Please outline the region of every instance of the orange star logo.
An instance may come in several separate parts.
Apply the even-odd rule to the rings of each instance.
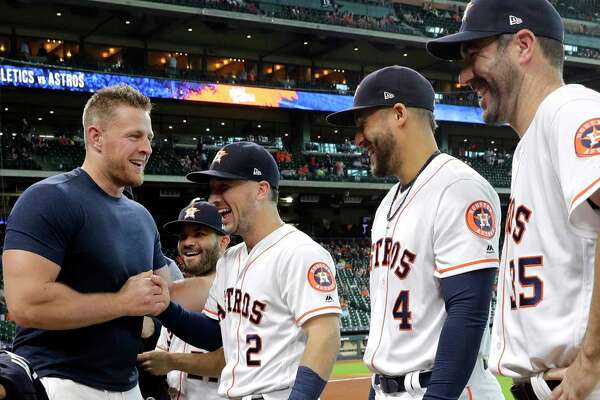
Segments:
[[[184,219],[195,218],[195,214],[200,210],[196,208],[192,206],[193,207],[191,207],[187,209],[185,214]]]
[[[220,163],[223,157],[228,155],[228,153],[224,150],[219,150],[216,154],[213,160],[213,163]]]

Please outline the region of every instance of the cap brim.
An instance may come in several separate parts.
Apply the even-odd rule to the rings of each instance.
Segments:
[[[186,178],[190,181],[197,183],[204,183],[208,182],[211,177],[226,179],[248,180],[248,178],[229,173],[224,172],[216,170],[207,170],[203,171],[198,171],[192,172],[186,175]]]
[[[356,127],[355,115],[357,111],[363,110],[371,108],[382,107],[383,105],[373,105],[369,106],[359,106],[348,109],[330,114],[326,116],[326,121],[331,124],[336,126],[345,127]]]
[[[497,32],[481,31],[463,31],[427,42],[426,47],[427,51],[432,55],[438,58],[446,60],[460,60],[463,58],[461,52],[461,46],[463,43],[495,36],[501,34]]]
[[[179,234],[182,230],[184,225],[189,224],[193,224],[197,225],[204,226],[214,231],[218,234],[222,236],[227,235],[223,230],[202,222],[192,220],[190,221],[184,221],[178,220],[176,221],[172,221],[167,223],[163,225],[163,229],[169,233],[174,234]]]

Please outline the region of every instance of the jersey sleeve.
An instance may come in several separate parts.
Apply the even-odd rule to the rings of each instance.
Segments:
[[[76,207],[71,206],[65,194],[54,185],[32,185],[21,195],[15,204],[8,218],[5,237],[4,250],[25,250],[39,255],[53,262],[58,265],[62,266],[70,239],[78,232],[84,221],[83,215],[79,215]]]
[[[168,330],[163,326],[161,329],[161,332],[158,340],[156,346],[155,350],[163,351],[168,352],[170,348],[170,335]]]
[[[600,230],[600,212],[592,208],[587,199],[600,189],[600,100],[594,99],[580,99],[568,103],[559,109],[553,128],[553,142],[550,150],[553,162],[562,187],[564,200],[569,216],[569,222],[578,233],[584,236],[595,238],[596,233]]]
[[[216,274],[215,278],[211,287],[209,291],[209,294],[202,312],[207,316],[215,320],[219,320],[219,304],[224,305],[223,291],[221,288],[221,282],[223,281],[222,270],[220,274],[220,269],[223,264],[224,256],[217,263]]]
[[[285,267],[280,270],[280,282],[283,300],[290,311],[296,323],[300,326],[310,319],[319,315],[328,314],[341,314],[336,282],[335,277],[335,265],[330,254],[320,246],[315,243],[293,247],[293,252],[285,263]]]
[[[437,208],[434,225],[433,244],[435,267],[434,275],[439,278],[443,278],[484,268],[497,268],[499,264],[499,255],[498,242],[500,231],[501,213],[498,195],[490,186],[473,179],[462,179],[448,186],[442,194]]]

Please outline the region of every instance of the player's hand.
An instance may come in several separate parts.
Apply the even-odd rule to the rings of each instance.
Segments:
[[[152,351],[148,352],[145,352],[137,356],[137,360],[144,369],[145,370],[152,375],[159,376],[165,375],[169,372],[174,369],[171,365],[169,353],[164,351]]]
[[[5,399],[7,394],[3,385],[0,384],[0,400]]]
[[[600,381],[600,366],[584,358],[580,353],[568,368],[561,368],[548,370],[544,374],[544,379],[551,380],[562,380],[561,384],[553,390],[551,395],[550,400],[586,400],[590,394]]]
[[[163,288],[154,282],[152,271],[147,271],[131,277],[130,277],[117,294],[119,305],[123,310],[122,314],[128,316],[133,316],[156,315],[166,308],[164,304],[164,299]]]
[[[163,312],[169,305],[170,301],[169,283],[162,278],[161,276],[157,275],[152,275],[151,278],[152,282],[156,285],[161,288],[161,300],[157,303],[154,311],[149,315],[156,316]]]

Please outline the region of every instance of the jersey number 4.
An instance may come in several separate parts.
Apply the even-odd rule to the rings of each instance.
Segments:
[[[527,269],[531,267],[539,267],[543,266],[543,256],[535,256],[531,257],[522,257],[518,259],[517,269],[515,269],[515,264],[513,260],[510,261],[510,270],[512,281],[512,289],[510,298],[511,302],[511,309],[515,309],[528,307],[536,307],[543,299],[543,294],[544,284],[541,278],[535,275],[529,275]],[[520,286],[523,290],[518,295],[518,305],[517,302],[517,292],[515,288],[515,281],[518,280]],[[527,289],[528,294],[524,291]]]
[[[409,298],[410,290],[401,290],[395,302],[393,310],[393,316],[395,320],[400,320],[399,329],[401,331],[405,331],[412,330],[412,323],[411,325],[412,314],[409,308]]]

